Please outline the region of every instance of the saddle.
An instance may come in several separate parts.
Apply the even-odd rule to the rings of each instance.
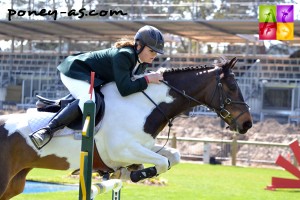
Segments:
[[[62,109],[70,103],[76,100],[71,94],[68,94],[68,95],[62,98],[55,100],[48,99],[41,96],[37,95],[38,100],[36,103],[37,110],[40,112],[50,112],[55,113]],[[108,167],[102,160],[100,156],[96,145],[94,140],[94,148],[93,165],[93,169],[102,175],[113,172],[114,170]],[[104,115],[105,109],[104,95],[99,91],[95,90],[96,108],[95,124],[97,125],[102,119]],[[83,124],[82,116],[81,116],[76,119],[70,124],[66,127],[73,129],[74,130],[82,130]]]
[[[70,103],[76,100],[71,94],[69,94],[64,97],[59,99],[53,100],[37,95],[36,96],[38,99],[36,103],[36,107],[39,112],[47,112],[56,113],[58,112],[65,107]],[[97,91],[97,93],[95,89],[96,111],[95,122],[96,126],[102,119],[104,115],[105,109],[104,95],[99,91]],[[76,130],[82,130],[83,126],[82,116],[80,116],[67,126],[68,128]]]

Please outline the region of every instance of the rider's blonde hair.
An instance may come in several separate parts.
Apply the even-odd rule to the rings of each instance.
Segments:
[[[130,46],[128,47],[134,47],[135,43],[133,38],[131,37],[126,36],[122,38],[117,41],[114,45],[114,47],[119,48],[126,47]]]

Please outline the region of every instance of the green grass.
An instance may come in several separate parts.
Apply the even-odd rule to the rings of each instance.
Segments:
[[[249,168],[225,166],[218,166],[184,163],[180,164],[161,176],[162,179],[167,179],[168,183],[166,186],[148,186],[139,184],[125,183],[121,193],[121,199],[126,200],[202,200],[294,200],[299,199],[300,194],[300,190],[286,190],[268,191],[263,189],[267,186],[271,184],[271,177],[275,176],[287,178],[294,178],[284,170],[253,168]],[[49,193],[27,194],[22,194],[12,200],[61,200],[73,200],[78,199],[78,191],[71,191],[69,192],[57,192]],[[28,176],[29,179],[53,181],[62,181],[68,183],[78,183],[77,179],[68,178],[68,172],[48,170],[35,169]],[[103,195],[98,196],[96,200],[111,200],[111,192]]]

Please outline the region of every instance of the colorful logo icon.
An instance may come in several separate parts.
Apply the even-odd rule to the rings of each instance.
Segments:
[[[262,40],[293,40],[294,38],[294,6],[292,5],[260,5],[259,8],[259,39]]]

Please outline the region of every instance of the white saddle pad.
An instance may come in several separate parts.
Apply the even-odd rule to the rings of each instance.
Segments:
[[[26,113],[27,113],[28,117],[28,124],[32,132],[34,132],[46,126],[56,113],[43,112],[39,112],[35,109],[28,109]],[[77,131],[75,131],[67,127],[64,128],[55,132],[54,136],[61,136],[73,134]]]

